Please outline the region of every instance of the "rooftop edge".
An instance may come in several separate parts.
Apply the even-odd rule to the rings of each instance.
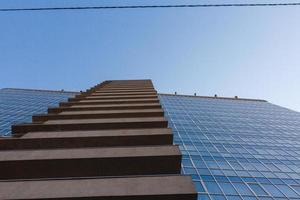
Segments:
[[[161,93],[158,93],[158,95],[175,96],[189,97],[200,98],[216,99],[233,100],[251,101],[268,102],[267,100],[259,99],[243,98],[237,97],[239,98],[231,97],[226,97],[216,96],[218,97],[210,96],[200,96],[202,95],[197,96],[193,95],[179,94]],[[0,90],[6,90],[4,89],[15,90],[32,91],[46,92],[61,93],[65,93],[78,94],[81,92],[76,91],[72,91],[56,90],[52,90],[36,89],[32,89],[14,88],[1,88]]]
[[[267,100],[257,99],[246,98],[242,98],[238,97],[239,98],[231,97],[222,97],[216,96],[218,97],[210,96],[198,96],[192,95],[178,94],[174,94],[162,93],[158,93],[158,95],[173,96],[191,97],[198,98],[216,99],[230,100],[234,100],[249,101],[268,102]]]
[[[26,91],[31,91],[46,92],[61,93],[70,93],[77,94],[81,92],[73,91],[58,90],[54,90],[40,89],[34,89],[28,88],[30,89],[16,88],[1,88],[0,90],[11,90]]]

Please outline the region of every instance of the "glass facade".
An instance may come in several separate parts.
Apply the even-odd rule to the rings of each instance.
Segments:
[[[300,200],[300,113],[262,101],[253,101],[234,99],[206,98],[175,95],[159,95],[166,117],[169,121],[169,126],[173,129],[174,137],[174,143],[179,145],[183,154],[182,173],[191,175],[198,191],[200,200],[281,200],[287,199]],[[30,122],[33,114],[46,113],[48,107],[53,107],[75,95],[76,93],[37,90],[9,89],[0,89],[0,136],[11,136],[11,124]]]
[[[19,89],[0,89],[0,136],[11,136],[11,125],[14,124],[27,122],[31,122],[32,115],[37,114],[46,113],[48,107],[57,106],[59,102],[68,100],[66,99],[75,95],[75,93],[54,91],[33,90]]]
[[[177,95],[160,95],[160,99],[170,126],[173,130],[174,136],[174,143],[179,144],[183,154],[182,173],[191,175],[199,194],[198,200],[269,200],[300,199],[300,113],[265,102],[261,101],[233,100],[212,98],[189,97]]]

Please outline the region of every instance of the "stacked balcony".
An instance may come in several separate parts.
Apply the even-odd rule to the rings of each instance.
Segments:
[[[131,80],[127,81],[106,81],[77,95],[66,102],[60,103],[59,107],[48,109],[48,114],[34,115],[31,123],[14,125],[12,128],[13,138],[0,139],[0,196],[4,199],[105,199],[113,200],[122,199],[145,200],[150,199],[179,200],[195,200],[197,195],[190,177],[180,175],[181,161],[181,154],[178,146],[174,145],[172,131],[168,127],[168,122],[165,118],[156,92],[150,80]]]

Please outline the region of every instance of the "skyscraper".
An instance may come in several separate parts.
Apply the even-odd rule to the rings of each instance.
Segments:
[[[174,139],[173,143],[179,145],[182,154],[181,173],[191,176],[198,193],[198,199],[203,200],[282,200],[287,199],[300,200],[300,113],[275,105],[263,100],[235,98],[209,97],[163,94],[158,94],[164,112],[164,116],[168,121],[168,125],[172,130]],[[137,96],[131,90],[115,94],[106,94],[114,98],[129,98],[134,101],[142,98]],[[49,108],[49,113],[56,114],[64,111],[73,112],[90,106],[86,105],[76,105],[83,108]],[[131,105],[131,109],[142,111],[145,105],[150,109],[158,109],[157,104],[153,102],[143,103],[144,105],[135,102],[135,106]],[[53,120],[51,116],[39,115],[34,117],[34,121]],[[144,140],[143,146],[147,142],[164,143],[168,141],[161,135],[159,140]],[[95,110],[106,109],[111,106],[100,106],[95,104],[89,108]],[[117,88],[122,90],[130,85],[119,82]],[[124,104],[119,104],[118,109],[125,109]],[[75,103],[72,97],[67,104]],[[111,137],[111,143],[119,141]],[[138,117],[147,117],[145,112]],[[150,115],[161,115],[156,111]],[[170,136],[164,131],[165,138]],[[64,102],[60,106],[67,106]],[[73,96],[75,94],[65,94]]]
[[[194,182],[199,193],[198,199],[226,200],[269,200],[300,199],[300,113],[260,100],[228,98],[212,98],[161,94],[160,100],[174,135],[174,143],[179,144],[183,155],[182,168],[182,173],[192,175]]]
[[[16,124],[12,126],[12,137],[0,139],[0,198],[13,200],[20,199],[88,199],[111,200],[196,200],[197,194],[190,175],[180,175],[182,155],[178,145],[173,145],[173,135],[160,104],[157,93],[150,80],[133,80],[121,81],[106,81],[78,94],[64,102],[60,102],[58,107],[49,108],[47,113],[33,115],[30,123]]]

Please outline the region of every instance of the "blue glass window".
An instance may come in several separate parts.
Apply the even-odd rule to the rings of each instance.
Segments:
[[[256,197],[252,196],[243,196],[243,199],[246,200],[257,200]]]
[[[299,199],[300,171],[300,113],[263,101],[253,100],[229,99],[197,97],[193,97],[176,95],[159,95],[166,117],[169,121],[169,127],[172,128],[174,135],[174,143],[179,144],[185,159],[192,161],[192,163],[185,160],[182,165],[185,170],[183,173],[196,173],[191,168],[195,168],[197,174],[192,174],[194,181],[199,181],[196,176],[197,175],[204,183],[205,192],[200,188],[201,194],[205,193],[213,198],[222,198],[223,194],[227,200],[234,199],[252,200],[256,199],[261,200],[268,200]],[[206,188],[206,182],[212,182]],[[214,184],[217,191],[212,188]]]
[[[201,183],[202,182],[197,181],[193,182],[195,183],[195,186],[198,192],[205,192],[205,191]]]
[[[292,185],[291,187],[300,194],[300,185]]]
[[[257,196],[267,195],[267,194],[259,184],[248,184],[253,191],[254,191]]]
[[[220,183],[219,182],[220,186],[224,192],[224,193],[228,195],[233,194],[237,194],[236,190],[234,188],[231,183],[227,183],[223,182],[224,183]]]
[[[276,185],[277,187],[285,196],[295,198],[300,197],[298,194],[289,187],[286,185]]]
[[[253,195],[253,194],[249,188],[248,188],[246,184],[242,183],[233,183],[234,186],[240,195]]]
[[[211,199],[214,200],[226,200],[225,196],[221,195],[211,195]]]
[[[204,182],[205,185],[209,193],[214,194],[222,194],[222,192],[216,182]]]
[[[226,196],[228,200],[242,200],[240,196],[226,195],[228,196]]]
[[[58,102],[66,101],[69,97],[73,97],[76,93],[73,93],[61,91],[34,90],[20,89],[12,89],[6,88],[8,89],[0,89],[0,136],[11,136],[11,126],[14,124],[31,122],[32,115],[46,113],[48,107],[53,107],[58,106]]]
[[[265,190],[271,194],[272,196],[277,197],[284,197],[283,193],[278,190],[274,185],[268,184],[262,184],[262,185],[265,189]]]

